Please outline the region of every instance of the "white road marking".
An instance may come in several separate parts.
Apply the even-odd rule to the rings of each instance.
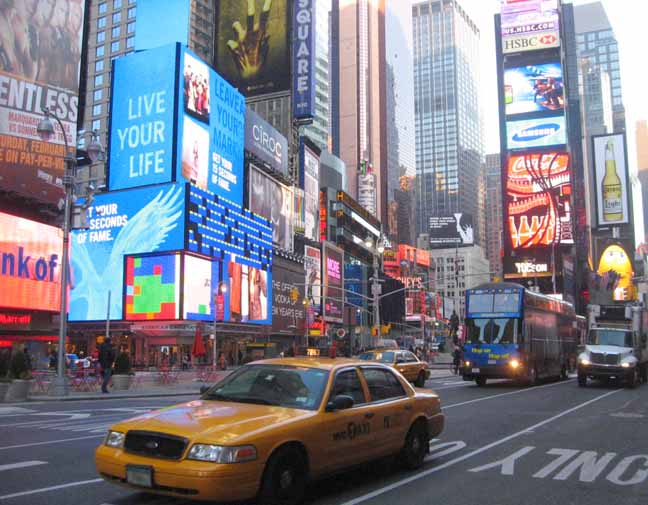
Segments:
[[[89,439],[95,439],[103,437],[103,435],[91,435],[87,436],[72,438],[62,439],[49,441],[37,442],[7,446],[0,446],[0,451],[4,450],[21,448],[28,447],[53,444],[62,443],[73,441]]]
[[[36,412],[35,410],[18,407],[0,407],[0,416],[7,417],[11,417],[29,414]]]
[[[438,466],[422,471],[410,477],[398,481],[343,503],[339,505],[355,505],[359,504],[427,476],[433,474],[471,458],[486,451],[515,439],[528,432],[549,424],[561,418],[609,396],[619,393],[622,389],[610,391],[559,413],[529,427],[467,453]]]
[[[86,485],[100,482],[104,482],[102,478],[73,482],[54,486],[26,491],[0,496],[0,500],[13,498],[35,494],[37,494],[55,490]]]
[[[441,407],[444,410],[451,408],[470,404],[483,401],[506,396],[528,392],[555,386],[567,384],[571,382],[571,380],[567,380],[569,381],[565,381],[547,384],[539,386],[531,387],[508,392],[499,394],[486,396],[462,402],[452,404]]]
[[[83,419],[90,417],[92,415],[89,413],[80,413],[58,412],[47,412],[43,413],[32,414],[38,416],[63,416],[67,417],[66,421],[69,421]]]
[[[514,475],[515,464],[516,460],[524,456],[536,448],[532,446],[528,446],[517,451],[513,454],[503,459],[474,468],[467,470],[475,473],[484,471],[499,467],[502,475]]]
[[[6,471],[10,470],[30,467],[44,465],[49,463],[42,461],[35,460],[31,461],[27,461],[16,463],[10,464],[0,465],[0,471]]]
[[[426,462],[438,459],[449,454],[456,452],[465,448],[467,443],[460,441],[448,442],[432,445],[433,441],[435,442],[439,440],[437,438],[430,442],[430,452],[424,459]]]

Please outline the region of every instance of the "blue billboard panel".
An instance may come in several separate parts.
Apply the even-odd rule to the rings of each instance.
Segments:
[[[507,132],[507,146],[509,150],[557,146],[567,144],[567,138],[565,117],[562,115],[550,117],[522,120],[511,120],[506,122]]]
[[[113,190],[137,187],[145,185],[170,182],[173,178],[174,120],[176,62],[177,44],[172,44],[155,50],[132,54],[115,60],[113,74],[109,172],[109,188]]]
[[[533,112],[548,111],[564,111],[564,96],[563,73],[560,63],[550,63],[509,68],[505,69],[504,74],[505,99],[506,115],[508,116]]]
[[[315,110],[315,24],[316,0],[299,0],[294,4],[293,25],[293,114],[296,119],[304,120],[313,118]]]
[[[72,232],[70,298],[69,321],[105,320],[109,309],[110,319],[122,319],[124,255],[184,249],[184,217],[185,195],[184,185],[168,184],[95,195],[93,203],[87,210],[88,230],[76,230]]]
[[[190,10],[190,0],[137,0],[137,7],[135,38],[135,50],[138,51],[155,48],[176,42],[187,44],[189,40]]]
[[[182,179],[242,206],[243,202],[243,181],[245,125],[245,99],[240,93],[191,51],[184,49],[181,61],[181,71],[178,77],[181,97],[178,101],[178,153],[177,168],[178,180]]]

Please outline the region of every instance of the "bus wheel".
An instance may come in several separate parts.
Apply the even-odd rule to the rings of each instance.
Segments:
[[[480,387],[482,387],[486,385],[487,381],[488,380],[484,377],[477,377],[475,380],[477,385]]]
[[[587,376],[583,374],[578,374],[578,383],[579,387],[586,387],[587,385]]]

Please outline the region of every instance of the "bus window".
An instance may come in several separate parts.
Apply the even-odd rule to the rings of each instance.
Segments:
[[[474,344],[487,343],[486,336],[486,329],[490,322],[490,319],[469,319],[466,321],[467,333],[467,341]]]
[[[515,343],[517,331],[517,319],[502,318],[504,319],[493,319],[492,343],[508,344]]]
[[[517,337],[518,320],[509,318],[498,318],[496,319],[469,319],[466,321],[467,333],[467,341],[474,344],[509,344],[516,343]]]

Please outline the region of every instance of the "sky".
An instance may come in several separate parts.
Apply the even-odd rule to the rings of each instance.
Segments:
[[[606,11],[619,45],[622,86],[622,95],[626,111],[626,123],[630,172],[635,181],[634,193],[636,237],[643,239],[641,204],[641,199],[636,180],[636,156],[635,125],[638,120],[648,119],[648,102],[645,89],[648,82],[648,66],[645,62],[647,49],[644,37],[648,15],[648,0],[600,0]],[[484,132],[484,154],[499,152],[499,134],[498,101],[495,53],[494,15],[500,10],[500,0],[458,0],[480,29],[480,60],[481,98]],[[399,0],[388,0],[388,4],[397,4],[399,8],[393,8],[393,12],[399,17],[401,26],[411,22],[411,13],[408,13],[407,1]],[[591,0],[563,1],[577,5],[591,3]],[[409,4],[419,3],[421,0],[409,0]]]

